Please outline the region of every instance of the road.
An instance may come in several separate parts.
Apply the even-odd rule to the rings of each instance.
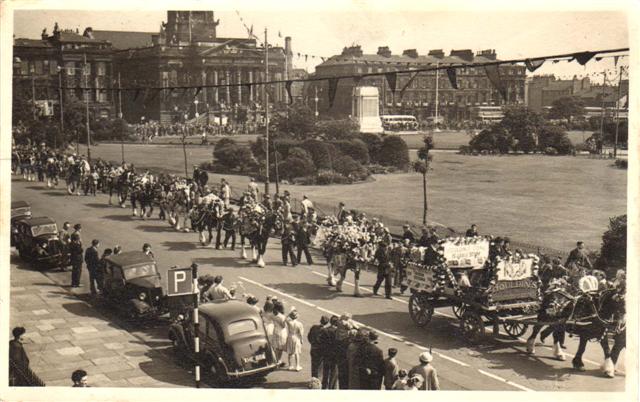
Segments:
[[[315,265],[281,266],[279,244],[274,238],[270,241],[266,256],[267,268],[259,268],[239,258],[239,250],[219,250],[200,246],[195,233],[179,233],[155,217],[147,220],[131,216],[131,210],[107,205],[107,197],[68,196],[61,186],[57,189],[46,189],[43,183],[26,182],[14,177],[12,183],[12,200],[29,200],[34,216],[50,216],[58,222],[82,223],[85,243],[94,238],[100,239],[102,249],[119,244],[126,250],[141,249],[143,242],[151,243],[163,278],[167,278],[166,271],[173,266],[187,267],[193,262],[199,263],[201,274],[219,274],[224,276],[226,285],[235,284],[241,292],[258,296],[261,305],[267,295],[276,295],[284,302],[287,313],[294,305],[306,330],[320,319],[321,315],[341,314],[348,311],[358,323],[374,329],[380,336],[379,345],[385,353],[389,347],[397,347],[400,366],[408,369],[417,363],[417,355],[432,347],[435,357],[434,364],[438,371],[442,388],[447,390],[564,391],[623,391],[625,384],[623,353],[617,377],[613,379],[603,378],[598,367],[603,358],[599,345],[590,342],[585,356],[586,372],[572,371],[569,355],[565,363],[552,359],[550,344],[537,347],[537,356],[527,356],[523,340],[512,340],[505,336],[485,339],[481,345],[471,346],[457,336],[457,324],[450,309],[437,310],[433,320],[426,329],[417,328],[407,314],[408,296],[395,294],[392,301],[370,295],[375,276],[373,272],[363,272],[361,281],[366,298],[351,297],[352,286],[346,285],[344,293],[338,293],[325,282],[326,270],[322,256],[315,254]],[[310,377],[309,344],[303,343],[303,372],[278,371],[269,375],[265,388],[302,388]],[[164,338],[166,327],[147,331],[132,328],[144,341],[165,349],[169,344]],[[70,283],[70,273],[47,273],[59,283]],[[576,339],[567,338],[568,352],[576,350]],[[88,276],[86,270],[83,274],[84,292],[88,289]]]

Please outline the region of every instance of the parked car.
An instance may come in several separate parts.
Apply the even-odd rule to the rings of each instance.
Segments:
[[[161,285],[161,277],[157,269],[157,265],[153,258],[140,251],[132,251],[106,257],[103,275],[103,299],[130,318],[155,318],[167,312],[164,292]]]
[[[11,204],[11,213],[10,222],[11,230],[10,243],[10,247],[15,245],[16,236],[17,231],[16,222],[23,219],[27,219],[31,218],[31,208],[29,202],[18,200],[20,201],[13,201]]]
[[[198,309],[199,324],[200,354],[198,359],[194,352],[194,325],[191,311],[187,312],[169,327],[169,339],[173,342],[174,351],[180,360],[189,359],[199,361],[203,372],[208,374],[214,383],[219,384],[242,379],[258,379],[263,378],[277,368],[277,363],[272,347],[268,339],[261,314],[253,307],[242,301],[236,300],[218,301],[201,304]]]
[[[36,217],[16,221],[15,226],[15,245],[21,258],[26,261],[34,264],[38,268],[56,268],[64,265],[67,258],[63,245],[58,236],[58,231],[56,223],[52,218],[46,217]]]

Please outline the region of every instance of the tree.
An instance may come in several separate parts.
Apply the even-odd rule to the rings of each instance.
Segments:
[[[527,108],[518,106],[506,110],[503,118],[500,124],[510,135],[513,139],[517,140],[516,149],[520,150],[526,153],[535,151],[537,147],[538,135],[541,128],[544,124],[544,120],[539,113],[528,110]]]
[[[303,105],[298,105],[290,108],[288,113],[276,114],[270,122],[270,134],[272,131],[274,135],[298,139],[306,139],[314,136],[315,130],[315,117],[313,112],[307,107]]]
[[[406,169],[409,165],[409,154],[407,144],[401,137],[395,136],[386,136],[383,140],[381,146],[381,156],[384,156],[380,161],[381,164],[385,166],[394,166],[400,169]]]
[[[552,104],[551,109],[549,113],[549,117],[553,119],[566,119],[570,124],[573,117],[578,117],[584,115],[584,103],[581,98],[575,97],[563,97],[555,100]]]
[[[434,142],[432,136],[426,136],[422,139],[424,144],[418,151],[418,156],[419,160],[413,163],[413,167],[415,171],[422,174],[423,180],[423,217],[422,221],[423,225],[426,225],[427,219],[428,204],[427,197],[427,173],[429,169],[429,164],[433,157],[429,154],[430,150],[434,148]]]
[[[610,218],[609,229],[602,235],[602,244],[599,257],[596,265],[601,269],[607,270],[611,276],[618,269],[626,269],[627,233],[627,214]]]
[[[345,155],[339,155],[334,161],[334,170],[338,173],[346,177],[353,176],[358,176],[362,175],[366,176],[366,172],[362,165],[349,156]]]
[[[340,120],[323,120],[315,122],[315,132],[317,137],[328,140],[339,140],[350,139],[357,135],[359,128],[358,124],[354,121],[350,119],[342,119]]]
[[[297,177],[303,177],[312,175],[316,170],[313,161],[307,152],[300,148],[291,148],[289,156],[279,164],[279,170],[284,178],[286,178],[290,180]]]
[[[351,157],[357,161],[362,164],[367,164],[370,162],[370,158],[367,146],[362,140],[358,139],[352,139],[350,140],[333,141],[332,144],[342,153]]]
[[[567,155],[572,153],[575,149],[564,129],[558,126],[546,125],[540,131],[538,149],[542,151],[550,147],[555,149],[559,155]]]
[[[359,139],[363,141],[366,144],[371,162],[376,163],[380,163],[381,157],[382,139],[379,135],[371,133],[363,133],[359,135]]]

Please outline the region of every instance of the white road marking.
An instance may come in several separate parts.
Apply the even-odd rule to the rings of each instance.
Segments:
[[[603,364],[587,359],[583,357],[582,359],[583,361],[599,367]],[[552,349],[552,346],[543,344],[541,345],[536,345],[536,347],[538,346],[550,349]],[[576,356],[570,353],[566,352],[565,351],[565,355],[570,357],[573,358]],[[518,340],[519,340],[526,344],[527,340],[519,336]]]
[[[305,305],[312,307],[329,314],[339,316],[340,314],[305,301],[294,296],[292,296],[268,286],[241,276],[238,277],[240,279],[269,291],[289,298]],[[526,391],[532,391],[532,390],[513,382],[479,369],[476,370],[481,373],[519,389]],[[355,320],[352,321],[357,325],[355,326],[367,327],[376,331],[376,332],[396,341],[403,342],[403,338],[388,333],[371,326],[367,325]],[[469,365],[456,359],[450,357],[439,352],[433,352],[444,359],[465,367],[470,367]],[[421,345],[404,341],[405,344],[416,347],[422,350],[428,351],[429,349]],[[317,274],[314,270],[313,272]]]

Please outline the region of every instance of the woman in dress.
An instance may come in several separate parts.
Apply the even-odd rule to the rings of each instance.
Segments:
[[[303,324],[297,319],[298,313],[294,308],[286,321],[288,331],[287,344],[286,342],[288,356],[289,370],[294,371],[300,371],[303,369],[300,365],[300,356],[302,348],[303,331],[304,333]],[[291,364],[291,360],[293,356],[295,363],[294,367]]]
[[[266,301],[263,307],[263,312],[262,316],[265,329],[269,342],[274,350],[275,352],[274,339],[273,340],[274,333],[273,310],[273,303],[270,301]]]
[[[278,306],[274,306],[272,321],[274,325],[273,342],[273,348],[276,354],[276,359],[278,363],[278,366],[283,366],[285,363],[281,361],[282,355],[286,348],[287,334],[287,330],[286,319],[280,308],[275,308]]]

